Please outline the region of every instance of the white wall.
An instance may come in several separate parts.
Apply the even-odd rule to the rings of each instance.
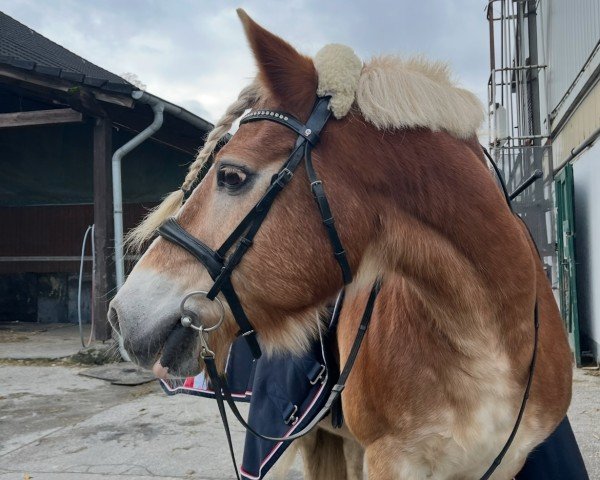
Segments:
[[[554,109],[568,89],[592,52],[600,37],[600,2],[596,0],[543,0],[539,2],[538,15],[538,47],[540,59],[545,61],[548,66],[548,99],[550,112]]]
[[[582,154],[573,164],[575,191],[575,206],[577,270],[577,281],[579,309],[579,319],[582,342],[586,337],[592,341],[586,346],[593,351],[597,360],[600,359],[600,140],[594,146]],[[586,344],[581,344],[584,349]]]

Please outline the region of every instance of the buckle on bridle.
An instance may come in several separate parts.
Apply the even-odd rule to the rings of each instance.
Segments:
[[[293,177],[294,173],[290,170],[288,168],[284,168],[279,174],[274,182],[275,183],[276,183],[282,188],[290,182]]]
[[[313,194],[313,196],[318,197],[322,197],[325,195],[323,187],[323,184],[321,180],[316,180],[312,182],[311,181],[310,186],[311,190]]]

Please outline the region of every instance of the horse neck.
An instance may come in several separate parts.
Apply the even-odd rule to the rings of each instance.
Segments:
[[[364,251],[355,284],[357,292],[373,279],[376,272],[390,272],[403,278],[402,292],[420,300],[429,315],[460,348],[465,348],[465,328],[469,328],[475,338],[478,331],[485,337],[493,321],[501,316],[509,320],[500,325],[500,330],[513,328],[515,323],[527,316],[535,295],[533,258],[524,232],[508,208],[490,173],[474,147],[474,141],[461,141],[445,133],[425,130],[407,130],[394,135],[358,135],[349,128],[348,135],[360,140],[361,146],[347,148],[348,155],[368,149],[378,153],[369,159],[370,165],[364,166],[364,159],[350,158],[369,170],[369,174],[356,172],[356,179],[370,184],[359,186],[358,191],[378,192],[369,199],[370,208],[382,227],[379,234]]]

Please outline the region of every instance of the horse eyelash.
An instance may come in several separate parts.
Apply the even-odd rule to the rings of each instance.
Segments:
[[[246,177],[248,176],[248,172],[247,172],[243,169],[225,165],[220,167],[219,172],[226,175],[229,174],[241,174],[245,176]]]

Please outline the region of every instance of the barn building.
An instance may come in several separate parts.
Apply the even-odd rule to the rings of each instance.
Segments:
[[[115,229],[131,227],[168,192],[178,188],[185,171],[212,125],[194,114],[137,88],[122,78],[90,62],[46,38],[0,11],[0,322],[77,322],[78,281],[83,238],[88,226],[94,225],[93,235],[95,255],[91,255],[89,243],[84,256],[83,316],[87,321],[93,314],[95,338],[100,341],[112,335],[106,318],[107,305],[115,288],[115,273],[120,257],[115,260]]]
[[[559,302],[577,364],[599,361],[600,354],[600,140],[600,3],[596,0],[579,0],[575,3],[556,0],[491,0],[487,12],[490,31],[490,54],[491,72],[488,85],[489,105],[490,149],[500,164],[509,187],[513,189],[540,169],[542,177],[516,199],[517,210],[530,226],[539,248]]]

